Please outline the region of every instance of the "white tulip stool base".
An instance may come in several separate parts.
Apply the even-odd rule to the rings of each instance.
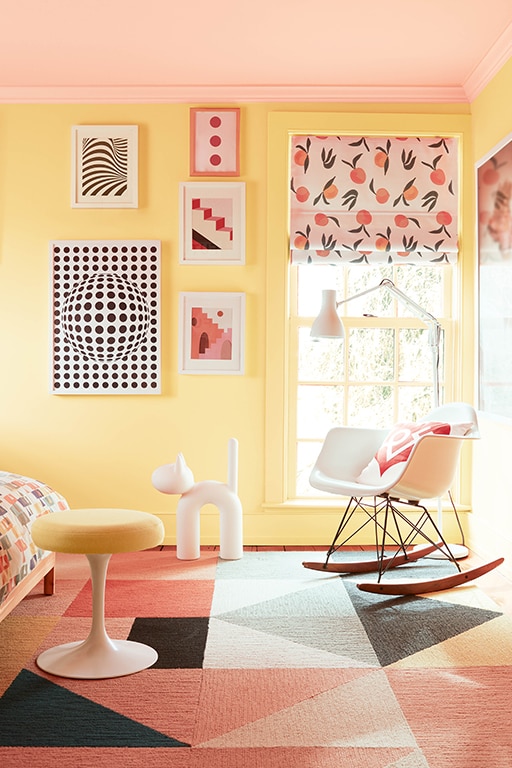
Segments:
[[[158,655],[156,651],[147,645],[125,640],[112,640],[106,636],[103,641],[90,636],[84,641],[73,642],[51,648],[40,655],[37,660],[37,665],[45,672],[63,677],[85,679],[97,679],[110,678],[133,674],[148,668],[157,661]]]
[[[112,640],[106,632],[104,617],[104,604],[106,575],[110,554],[87,554],[91,570],[92,586],[92,623],[89,635],[85,641],[73,642],[51,648],[40,654],[36,663],[45,672],[64,677],[86,679],[95,679],[110,678],[133,674],[149,667],[157,661],[158,655],[154,649],[144,644],[127,640]]]

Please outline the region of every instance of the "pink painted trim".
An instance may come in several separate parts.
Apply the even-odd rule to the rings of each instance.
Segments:
[[[215,101],[227,104],[239,102],[281,102],[398,103],[471,103],[512,55],[512,23],[503,32],[496,43],[463,84],[451,86],[368,86],[300,85],[219,85],[115,86],[0,86],[0,103],[211,103]]]
[[[469,103],[468,95],[462,86],[437,87],[414,86],[353,86],[263,85],[259,86],[241,85],[224,85],[214,86],[206,85],[132,86],[29,86],[25,87],[11,86],[0,86],[0,104],[17,103],[109,103],[209,103],[216,101],[225,103],[254,102],[368,103]]]
[[[469,102],[472,102],[489,82],[512,56],[512,22],[502,33],[492,48],[480,62],[463,84]]]

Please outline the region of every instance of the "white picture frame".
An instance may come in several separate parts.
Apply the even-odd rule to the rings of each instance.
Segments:
[[[233,292],[181,292],[179,298],[179,358],[178,371],[182,374],[211,374],[242,375],[244,370],[245,322],[245,294]]]
[[[161,395],[161,241],[154,240],[51,240],[49,246],[50,272],[50,392],[54,395]]]
[[[79,125],[72,127],[71,206],[75,208],[138,208],[138,125],[111,126]]]
[[[180,182],[180,237],[179,260],[180,264],[212,265],[245,265],[245,182],[218,182]]]

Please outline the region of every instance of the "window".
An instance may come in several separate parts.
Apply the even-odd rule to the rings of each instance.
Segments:
[[[338,307],[346,329],[346,344],[333,340],[312,341],[309,329],[318,311],[322,288],[336,288],[338,301],[375,286],[384,278],[389,278],[405,293],[437,318],[443,327],[440,351],[441,401],[451,397],[453,386],[451,365],[453,348],[451,285],[453,267],[444,266],[395,264],[366,266],[356,265],[308,265],[291,267],[290,337],[288,481],[289,496],[296,498],[318,497],[319,493],[309,485],[308,478],[324,437],[330,426],[342,425],[386,427],[400,420],[416,420],[433,408],[433,364],[427,326],[383,289]]]
[[[429,113],[407,114],[401,112],[358,113],[343,105],[336,105],[331,111],[273,112],[268,116],[267,259],[265,357],[264,513],[269,514],[268,526],[285,526],[286,540],[290,542],[290,530],[300,530],[302,516],[317,504],[309,496],[301,500],[297,491],[297,465],[298,443],[297,419],[298,371],[298,327],[305,327],[304,335],[308,339],[309,327],[319,309],[321,289],[329,286],[330,267],[316,283],[316,267],[308,263],[306,275],[311,289],[311,306],[298,311],[297,288],[298,266],[290,266],[291,229],[286,225],[290,220],[290,146],[294,136],[339,135],[370,136],[439,135],[456,137],[459,142],[459,234],[457,267],[445,263],[441,268],[438,303],[426,306],[443,324],[446,365],[442,372],[444,399],[472,402],[474,397],[474,353],[471,343],[471,333],[475,323],[472,197],[473,167],[470,151],[463,149],[471,146],[471,115]],[[361,310],[352,301],[344,310],[347,319],[365,329],[377,320],[362,317],[362,313],[372,314],[372,303],[381,293],[376,291]],[[459,501],[466,504],[470,501],[471,451],[466,451],[461,460]],[[381,281],[371,266],[348,265],[349,270],[363,267],[353,278],[372,286]],[[329,514],[330,506],[325,499],[321,515],[315,518],[317,530],[327,519],[325,541],[331,533],[333,522]],[[418,298],[407,278],[393,270],[393,281],[408,295]],[[322,437],[308,437],[301,431],[301,448],[314,439],[319,446]],[[340,299],[348,277],[339,278]],[[416,329],[425,328],[420,320],[409,318]],[[391,269],[385,261],[381,269]],[[343,237],[342,244],[352,244]],[[354,346],[349,338],[349,349]]]

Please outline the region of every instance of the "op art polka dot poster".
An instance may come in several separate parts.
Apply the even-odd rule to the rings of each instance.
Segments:
[[[50,246],[51,276],[51,393],[59,394],[161,394],[160,311],[160,240],[106,241],[74,241],[51,241]]]

